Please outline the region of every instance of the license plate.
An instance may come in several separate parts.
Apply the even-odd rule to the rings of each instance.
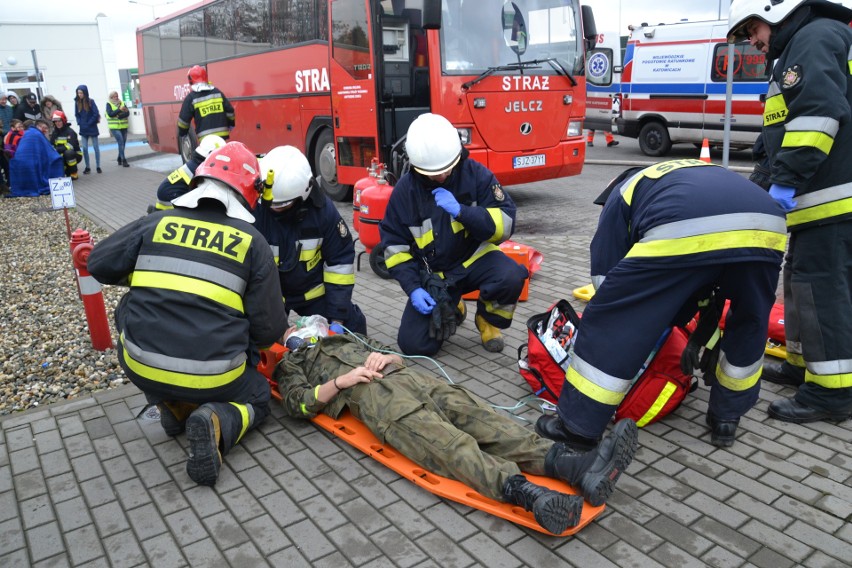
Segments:
[[[517,156],[513,157],[513,168],[516,169],[540,166],[544,166],[546,162],[544,154],[536,154],[538,155]]]

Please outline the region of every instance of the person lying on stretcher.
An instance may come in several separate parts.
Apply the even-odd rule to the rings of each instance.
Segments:
[[[321,412],[335,419],[346,408],[378,438],[429,471],[467,484],[486,497],[519,506],[532,513],[539,524],[551,533],[560,534],[579,523],[584,499],[531,483],[521,472],[558,478],[579,489],[585,499],[594,507],[603,504],[613,491],[616,481],[632,460],[637,447],[637,426],[628,418],[616,424],[611,435],[592,448],[584,451],[543,438],[509,418],[494,411],[489,405],[461,386],[447,383],[416,367],[407,367],[400,356],[380,352],[389,350],[385,345],[359,335],[340,334],[321,338],[310,346],[286,353],[274,374],[286,413],[292,417],[309,419]],[[296,328],[292,327],[284,334],[285,341]]]

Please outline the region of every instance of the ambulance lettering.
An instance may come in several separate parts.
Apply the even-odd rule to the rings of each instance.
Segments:
[[[525,76],[504,76],[502,80],[502,87],[504,91],[533,90],[549,90],[549,76],[543,76],[545,77],[524,75]]]
[[[153,242],[173,245],[211,252],[243,262],[252,240],[250,235],[229,226],[195,220],[191,220],[172,217],[164,217],[158,224],[154,234]]]
[[[327,68],[320,69],[307,69],[295,71],[295,81],[296,91],[300,93],[307,92],[311,92],[330,91],[330,86]]]
[[[531,101],[510,101],[506,106],[504,110],[508,113],[513,112],[539,112],[543,111],[543,102],[540,100],[535,100]]]

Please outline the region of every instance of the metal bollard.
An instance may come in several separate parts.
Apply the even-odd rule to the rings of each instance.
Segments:
[[[77,275],[78,285],[85,312],[93,347],[97,350],[102,351],[113,347],[102,291],[101,284],[87,271],[87,261],[93,247],[93,241],[89,232],[82,229],[76,229],[71,236],[72,256]]]

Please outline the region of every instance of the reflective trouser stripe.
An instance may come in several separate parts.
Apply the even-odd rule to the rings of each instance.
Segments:
[[[250,426],[253,419],[253,409],[248,405],[233,402],[229,403],[236,408],[240,412],[241,420],[241,428],[239,434],[233,444],[238,443]]]

